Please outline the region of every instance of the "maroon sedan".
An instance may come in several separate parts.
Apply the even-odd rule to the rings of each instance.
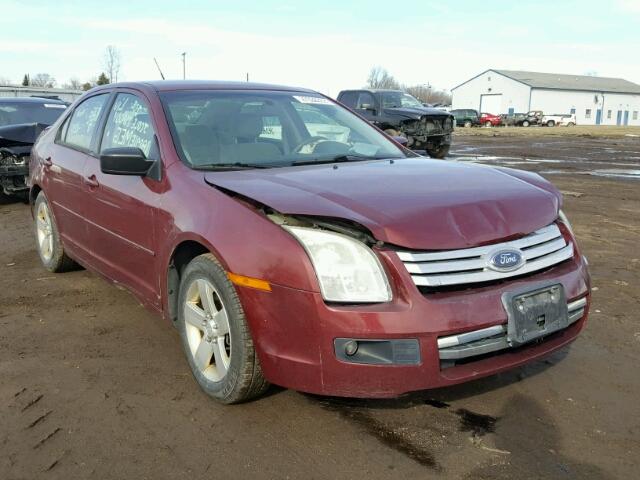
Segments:
[[[487,127],[498,126],[502,125],[502,119],[500,116],[488,113],[482,113],[480,117],[480,124]]]
[[[503,371],[541,357],[573,341],[584,326],[589,308],[589,274],[568,222],[561,210],[562,198],[557,189],[535,173],[427,159],[411,153],[358,116],[323,95],[308,90],[246,83],[161,82],[118,84],[93,89],[80,99],[36,142],[31,159],[30,196],[33,207],[39,253],[45,267],[56,273],[80,264],[129,289],[143,304],[177,326],[191,371],[204,391],[226,404],[257,397],[271,383],[306,392],[353,397],[385,397],[428,388],[450,385]]]

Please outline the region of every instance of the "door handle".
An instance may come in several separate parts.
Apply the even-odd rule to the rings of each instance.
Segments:
[[[84,178],[84,183],[93,189],[99,187],[99,183],[97,180],[95,175],[92,175]]]

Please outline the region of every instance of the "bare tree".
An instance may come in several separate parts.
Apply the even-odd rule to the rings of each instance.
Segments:
[[[432,88],[430,85],[417,85],[413,86],[405,87],[405,91],[415,97],[423,103],[432,104],[438,104],[449,105],[451,102],[451,94],[445,91]]]
[[[55,78],[50,75],[51,74],[45,73],[39,73],[29,78],[31,86],[39,87],[52,88],[55,86],[56,82]]]
[[[0,85],[7,86],[11,86],[12,84],[11,80],[9,78],[5,77],[0,77]]]
[[[371,69],[367,81],[367,88],[393,89],[397,89],[401,88],[400,83],[385,69],[379,66],[376,66]]]
[[[117,82],[121,66],[121,56],[120,52],[116,47],[112,45],[108,45],[105,51],[103,61],[103,65],[106,72],[106,76],[110,79],[111,82]]]
[[[63,88],[75,90],[81,90],[82,88],[82,83],[77,77],[73,77],[69,79],[69,81],[64,84],[63,83]]]

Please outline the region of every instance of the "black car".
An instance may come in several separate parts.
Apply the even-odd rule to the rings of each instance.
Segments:
[[[43,130],[55,122],[68,106],[66,102],[58,100],[32,97],[0,98],[0,195],[15,195],[28,190],[26,182],[29,172],[29,158],[32,145]]]
[[[417,150],[426,150],[427,154],[434,158],[444,158],[449,152],[453,127],[453,118],[447,111],[426,107],[411,95],[399,90],[360,89],[362,90],[347,90],[340,92],[337,99],[341,103],[359,114],[390,135],[405,137],[407,141],[407,147]]]
[[[480,116],[478,110],[468,109],[456,109],[449,112],[455,117],[456,126],[460,127],[461,126],[465,127],[480,126]]]

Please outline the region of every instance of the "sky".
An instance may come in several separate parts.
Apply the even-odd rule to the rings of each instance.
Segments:
[[[280,2],[276,0],[192,1],[104,0],[99,2],[67,0],[0,0],[2,23],[0,31],[0,78],[20,82],[24,74],[50,73],[60,85],[72,78],[86,81],[102,72],[105,46],[113,45],[121,52],[122,64],[119,80],[131,81],[160,79],[153,58],[157,58],[166,78],[182,78],[182,52],[186,52],[186,76],[192,79],[246,80],[247,72],[251,81],[307,87],[334,96],[342,89],[362,87],[372,66],[382,66],[404,84],[428,84],[441,89],[449,89],[490,68],[620,77],[640,84],[640,0],[494,0],[489,2],[473,0],[446,1],[416,0],[391,1],[327,0]]]

